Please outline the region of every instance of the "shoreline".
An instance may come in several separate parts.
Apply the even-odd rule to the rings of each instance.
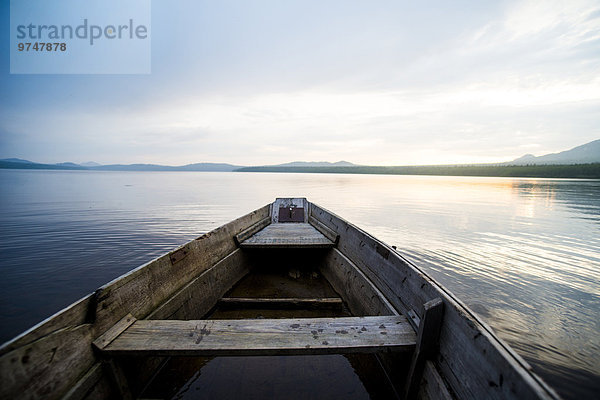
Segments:
[[[600,179],[600,163],[575,164],[515,165],[452,165],[430,166],[353,166],[297,167],[263,166],[244,167],[233,169],[194,169],[178,167],[151,165],[126,165],[91,167],[56,165],[32,163],[27,164],[2,161],[0,165],[0,169],[39,170],[99,171],[174,172],[256,172],[279,173],[309,173],[342,174],[395,175],[447,176],[484,177],[535,178],[580,179]]]
[[[483,165],[463,166],[369,166],[345,167],[250,167],[240,168],[235,172],[264,172],[287,173],[327,173],[350,174],[397,175],[457,176],[497,177],[526,178],[559,178],[582,179],[600,179],[600,162],[591,164],[558,165],[496,166]]]

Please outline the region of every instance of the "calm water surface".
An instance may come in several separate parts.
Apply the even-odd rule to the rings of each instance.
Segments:
[[[0,170],[0,341],[7,340],[121,274],[205,232],[283,196],[304,196],[350,221],[389,244],[395,246],[470,306],[531,364],[537,372],[566,399],[595,398],[600,390],[600,181],[443,177],[303,174],[162,172],[116,172]]]

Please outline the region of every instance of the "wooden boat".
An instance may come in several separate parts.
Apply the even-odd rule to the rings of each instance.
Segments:
[[[555,399],[559,398],[508,345],[499,340],[492,330],[448,291],[390,247],[332,213],[302,198],[281,198],[208,233],[116,279],[0,347],[0,398],[96,399],[101,398],[139,398],[155,380],[159,371],[174,360],[226,356],[284,356],[332,354],[365,354],[377,361],[372,365],[391,387],[389,397],[443,399]]]

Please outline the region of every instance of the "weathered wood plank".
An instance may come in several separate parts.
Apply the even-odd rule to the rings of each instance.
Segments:
[[[238,234],[234,237],[237,244],[238,245],[264,228],[271,223],[271,216],[265,218],[253,225]]]
[[[406,318],[401,316],[378,316],[376,317],[355,317],[300,319],[215,320],[180,321],[176,320],[140,320],[135,323],[104,349],[104,353],[116,355],[269,355],[318,354],[389,351],[412,351],[415,345],[416,335]]]
[[[417,344],[414,352],[404,392],[404,399],[411,399],[415,398],[419,390],[425,362],[437,353],[440,329],[442,324],[443,310],[443,302],[439,297],[424,304],[424,310],[423,317],[420,323],[417,335]]]
[[[26,345],[22,346],[7,353],[0,358],[0,398],[5,399],[21,398],[26,399],[40,398],[49,399],[57,399],[67,392],[94,363],[95,359],[91,346],[92,336],[92,329],[88,323],[74,328],[66,328],[52,333]]]
[[[422,400],[453,400],[453,398],[440,375],[437,371],[432,361],[426,361],[423,373],[420,390],[417,397]]]
[[[136,318],[131,315],[132,314],[128,314],[124,317],[106,332],[96,339],[93,343],[95,347],[101,350],[109,344],[116,338],[124,331],[136,321]]]
[[[307,223],[278,223],[276,224],[271,224],[247,239],[240,244],[241,248],[320,248],[333,247],[334,243],[311,225]]]
[[[327,254],[321,266],[320,271],[332,286],[337,293],[341,294],[348,305],[353,315],[400,315],[383,295],[363,273],[346,257],[336,249],[332,249]]]
[[[432,298],[441,297],[445,305],[444,323],[441,330],[439,354],[435,361],[438,370],[458,398],[467,399],[487,398],[492,399],[558,399],[556,393],[534,374],[526,362],[496,336],[493,331],[452,294],[417,267],[402,257],[390,247],[375,239],[365,232],[334,214],[312,203],[310,203],[311,216],[341,235],[337,248],[346,256],[377,286],[396,309],[406,315],[411,310],[420,312],[420,306]]]
[[[146,318],[149,319],[200,319],[213,308],[219,299],[236,283],[249,272],[249,264],[245,253],[238,249],[194,279],[161,305]]]
[[[343,302],[341,298],[337,297],[329,298],[254,298],[226,297],[219,299],[218,306],[224,308],[248,308],[271,309],[331,309],[341,310],[343,306]]]
[[[310,224],[314,227],[326,237],[336,245],[339,239],[339,234],[338,234],[329,228],[318,221],[318,220],[311,216],[310,215],[308,220]]]
[[[111,377],[112,378],[116,393],[118,393],[120,398],[123,400],[129,400],[133,398],[127,379],[122,368],[120,364],[117,360],[113,359],[108,359],[103,362]]]
[[[117,394],[114,391],[114,385],[106,372],[104,372],[104,368],[102,368],[102,374],[99,381],[98,380],[85,395],[83,400],[101,400],[112,399],[117,398]]]
[[[84,398],[88,393],[98,382],[101,379],[103,372],[101,363],[95,363],[84,375],[62,398],[62,400],[80,400]]]
[[[340,234],[340,238],[337,247],[339,251],[355,264],[381,291],[400,313],[407,315],[409,310],[420,310],[423,304],[429,300],[436,297],[435,292],[429,288],[424,286],[423,291],[414,278],[419,273],[407,265],[399,265],[393,252],[376,239],[340,218],[311,203],[311,212],[313,217],[326,226]]]
[[[341,294],[353,315],[399,315],[398,311],[394,308],[381,292],[365,275],[358,267],[336,248],[328,252],[320,267],[320,271],[329,282],[337,293]],[[407,367],[410,360],[410,355],[399,353],[382,353],[375,355],[389,376],[405,378]],[[396,391],[402,393],[404,380],[395,378],[390,380]]]

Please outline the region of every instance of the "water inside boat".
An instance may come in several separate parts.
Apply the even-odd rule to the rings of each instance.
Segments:
[[[223,399],[255,399],[276,398],[299,399],[390,399],[399,397],[375,354],[331,354],[327,355],[224,357],[172,357],[164,361],[159,371],[141,394],[140,398],[193,399],[200,398]],[[326,250],[274,250],[248,250],[251,272],[239,281],[206,316],[190,316],[190,319],[250,319],[347,317],[353,315],[340,294],[336,292],[320,270]]]

